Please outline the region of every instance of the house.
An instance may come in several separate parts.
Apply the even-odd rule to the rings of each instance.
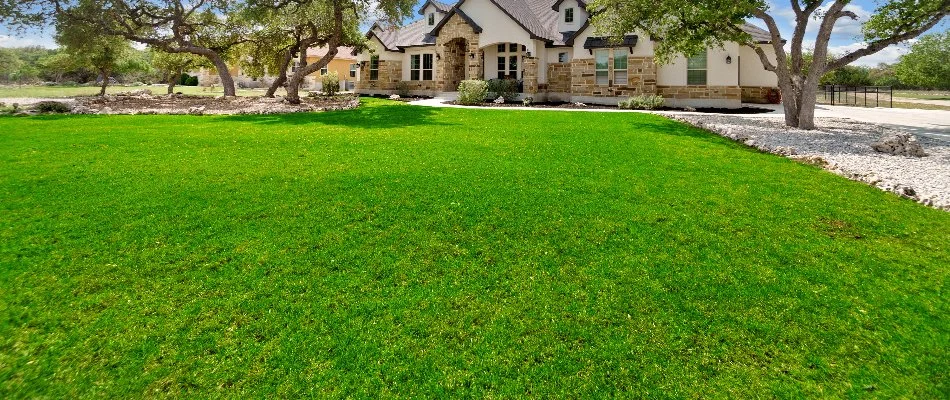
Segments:
[[[462,0],[452,5],[429,0],[418,10],[422,18],[397,29],[376,24],[367,33],[368,44],[366,49],[356,54],[359,70],[356,92],[362,94],[392,94],[399,82],[406,82],[414,95],[451,97],[463,79],[511,78],[520,80],[522,96],[531,96],[537,101],[568,101],[601,104],[615,104],[619,100],[639,94],[658,94],[665,97],[669,106],[718,107],[740,107],[742,102],[765,102],[768,89],[777,87],[777,75],[764,69],[754,49],[727,42],[723,48],[711,48],[692,57],[679,57],[664,66],[654,63],[654,42],[644,34],[628,34],[619,42],[594,35],[584,0]],[[767,53],[774,57],[768,32],[746,23],[742,28],[751,34]]]
[[[303,88],[320,89],[321,85],[320,77],[331,72],[337,72],[342,90],[353,90],[357,77],[356,58],[352,47],[339,47],[337,53],[327,66],[319,71],[307,76],[303,84]],[[265,88],[270,86],[276,78],[272,75],[258,76],[247,75],[244,69],[237,65],[230,67],[230,72],[237,86],[241,88]],[[216,72],[212,69],[202,69],[198,74],[200,86],[220,85],[220,80]],[[314,63],[327,54],[329,48],[309,48],[307,54],[308,65]],[[295,72],[300,65],[299,61],[294,61],[288,68],[288,74]]]

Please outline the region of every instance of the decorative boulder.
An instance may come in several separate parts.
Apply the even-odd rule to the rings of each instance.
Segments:
[[[203,115],[205,110],[205,106],[198,106],[194,107],[190,107],[188,110],[188,114],[195,115]]]
[[[505,102],[505,100],[503,96],[500,96],[493,101],[496,104],[504,104]]]
[[[871,146],[875,151],[888,154],[916,157],[922,157],[927,155],[914,136],[906,133],[896,133],[898,134],[888,135],[873,143]]]
[[[398,94],[394,94],[388,97],[390,98],[388,99],[393,100],[397,100],[401,98]]]

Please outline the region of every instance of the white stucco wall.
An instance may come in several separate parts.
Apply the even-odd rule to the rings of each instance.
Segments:
[[[402,60],[404,55],[403,53],[386,51],[383,45],[376,37],[373,37],[367,41],[367,49],[356,55],[357,62],[368,61],[372,55],[379,55],[380,60]]]
[[[467,0],[460,8],[477,24],[484,29],[479,38],[479,46],[483,48],[494,46],[500,43],[508,43],[512,42],[526,45],[533,55],[536,51],[535,45],[529,34],[510,17],[488,0]],[[486,54],[486,64],[489,62]]]
[[[758,86],[777,87],[777,77],[775,73],[766,70],[762,64],[760,59],[753,49],[743,45],[739,50],[741,60],[739,60],[740,68],[740,86]],[[766,53],[770,61],[775,64],[775,53],[771,45],[766,45],[761,47]]]
[[[572,59],[589,59],[594,57],[589,50],[584,48],[584,44],[587,38],[594,35],[595,30],[591,27],[588,27],[575,38],[572,50]],[[653,57],[653,43],[646,34],[641,33],[637,33],[638,38],[636,46],[633,49],[631,56],[638,57]]]
[[[589,15],[584,7],[579,4],[576,0],[566,0],[560,4],[559,9],[558,23],[557,32],[562,32],[577,31],[584,23]],[[568,8],[574,8],[574,21],[571,23],[565,23],[565,10]]]
[[[735,43],[726,43],[724,48],[712,48],[707,50],[707,86],[738,86],[739,64],[738,60],[739,46]],[[671,63],[657,66],[657,84],[661,86],[682,86],[687,85],[687,58],[679,55]],[[726,63],[726,56],[731,56],[732,60],[731,64]]]
[[[436,26],[443,18],[446,14],[439,12],[434,6],[430,5],[423,9],[422,12],[423,19],[430,30]],[[430,26],[428,24],[428,17],[430,13],[434,13],[434,24]]]

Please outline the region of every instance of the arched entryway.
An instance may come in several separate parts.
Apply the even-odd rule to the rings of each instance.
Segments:
[[[462,38],[457,38],[446,42],[443,48],[445,53],[442,55],[445,73],[444,80],[443,91],[456,91],[460,83],[467,78],[468,57],[467,53],[468,47],[468,43],[466,39]]]

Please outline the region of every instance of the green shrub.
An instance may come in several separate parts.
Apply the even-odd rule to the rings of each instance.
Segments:
[[[514,101],[518,95],[518,88],[519,84],[517,80],[511,79],[492,79],[488,81],[487,90],[491,98],[503,97],[507,101]]]
[[[326,96],[332,96],[339,92],[340,83],[339,82],[339,77],[336,71],[334,71],[326,74],[321,77],[322,89],[322,93]]]
[[[56,101],[42,101],[34,105],[35,110],[41,113],[68,113],[72,110],[71,106],[65,103]]]
[[[410,96],[410,87],[408,82],[404,81],[401,81],[396,84],[395,89],[395,94],[399,95],[402,98],[406,98]]]
[[[189,76],[184,86],[197,86],[199,85],[199,81],[197,76]]]
[[[488,93],[488,83],[482,80],[465,80],[460,83],[458,89],[458,103],[470,105],[483,103]]]
[[[533,97],[528,96],[530,97],[525,97],[522,101],[523,106],[528,107],[532,106],[533,102]]]
[[[652,110],[664,106],[664,97],[657,95],[636,95],[638,96],[631,97],[626,100],[622,100],[618,103],[618,107],[624,109]]]

